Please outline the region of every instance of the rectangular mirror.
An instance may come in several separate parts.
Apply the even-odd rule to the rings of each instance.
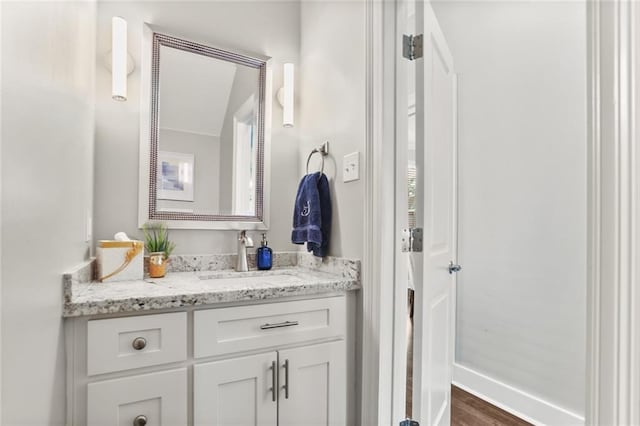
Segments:
[[[269,63],[268,59],[224,50],[159,32],[149,25],[145,25],[142,62],[141,151],[139,225],[151,219],[164,221],[172,228],[197,229],[267,229],[267,209],[271,88]]]

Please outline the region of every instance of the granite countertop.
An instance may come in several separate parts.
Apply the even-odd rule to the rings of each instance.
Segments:
[[[101,283],[92,280],[95,270],[95,262],[89,261],[64,275],[64,317],[72,317],[101,314],[133,312],[202,305],[209,305],[256,300],[266,300],[287,297],[336,293],[360,289],[360,261],[331,257],[319,259],[305,253],[274,253],[274,269],[267,271],[236,272],[228,268],[235,260],[235,255],[189,256],[172,256],[171,267],[165,278]]]

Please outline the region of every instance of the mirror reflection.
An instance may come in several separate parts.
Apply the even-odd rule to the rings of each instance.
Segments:
[[[152,117],[151,182],[151,201],[156,203],[150,209],[151,219],[196,220],[234,220],[239,217],[260,220],[262,213],[263,181],[264,119],[260,119],[263,112],[266,61],[256,59],[155,33],[153,49],[154,68],[152,86],[156,96],[152,98]],[[156,122],[152,119],[155,110]]]

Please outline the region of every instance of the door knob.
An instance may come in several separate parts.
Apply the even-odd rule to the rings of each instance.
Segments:
[[[461,271],[462,267],[458,264],[454,264],[453,261],[450,261],[448,268],[449,273],[452,274],[455,272],[457,272]]]

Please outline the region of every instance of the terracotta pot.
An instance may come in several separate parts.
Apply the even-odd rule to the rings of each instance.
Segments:
[[[149,276],[152,278],[163,278],[166,274],[166,266],[168,262],[164,252],[154,252],[149,254]]]

